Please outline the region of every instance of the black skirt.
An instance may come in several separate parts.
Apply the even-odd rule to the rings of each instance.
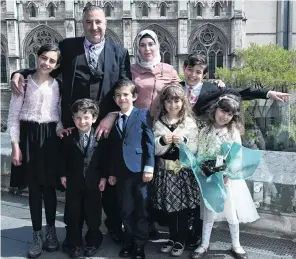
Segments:
[[[22,166],[17,166],[11,165],[11,176],[10,187],[18,187],[19,189],[23,189],[32,184],[36,184],[41,185],[54,187],[59,189],[60,186],[57,172],[58,166],[58,155],[61,141],[56,134],[56,127],[57,123],[53,122],[47,123],[39,123],[35,122],[21,121],[20,124],[20,143],[19,143],[22,154]]]

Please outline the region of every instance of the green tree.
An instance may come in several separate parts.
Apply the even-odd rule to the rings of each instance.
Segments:
[[[236,61],[236,65],[231,69],[221,68],[217,68],[217,77],[223,80],[226,84],[235,88],[241,88],[252,87],[292,93],[296,88],[296,49],[287,50],[280,46],[272,44],[266,45],[259,45],[252,43],[247,49],[239,50],[235,53]],[[275,139],[280,136],[283,132],[288,133],[287,139],[291,139],[296,140],[296,111],[296,107],[290,106],[288,110],[277,104],[267,100],[263,103],[258,100],[244,103],[246,123],[246,127],[255,124],[255,116],[257,119],[260,113],[261,120],[260,127],[265,133],[266,138],[271,136]],[[272,126],[267,119],[274,105],[278,105],[278,118]],[[257,134],[247,133],[248,138],[256,138]],[[285,150],[285,147],[280,148]],[[282,146],[287,146],[287,144]]]

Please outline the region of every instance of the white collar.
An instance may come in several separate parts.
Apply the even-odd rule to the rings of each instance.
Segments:
[[[79,133],[80,138],[81,138],[86,134],[89,138],[91,130],[91,128],[89,131],[85,133],[86,132],[82,132],[79,130],[78,129]]]
[[[192,87],[188,86],[185,82],[185,84],[187,88],[187,89],[192,88],[192,90],[194,90],[202,87],[203,83],[201,80],[200,82],[195,85]]]
[[[123,113],[120,111],[119,114],[120,118],[122,115],[127,115],[125,116],[129,117],[134,107],[132,105],[131,107],[127,112]]]

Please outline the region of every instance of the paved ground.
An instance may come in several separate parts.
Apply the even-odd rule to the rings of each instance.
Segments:
[[[1,209],[1,258],[26,258],[26,253],[31,241],[32,233],[28,203],[28,199],[25,197],[6,193],[2,193]],[[241,234],[241,243],[245,248],[249,255],[249,259],[263,259],[296,258],[296,240],[293,241],[288,238],[278,237],[272,232],[272,236],[268,235],[262,235],[262,233],[248,232],[243,231]],[[206,258],[224,259],[229,259],[234,258],[229,254],[230,244],[230,238],[229,233],[225,227],[221,225],[214,229],[211,242],[211,251]],[[108,235],[105,235],[101,250],[97,253],[95,258],[114,259],[120,258],[117,255],[120,247],[112,243]],[[148,245],[146,251],[146,259],[161,259],[168,258],[170,256],[158,253],[161,245],[168,236],[164,229],[160,234],[161,239],[152,241]],[[57,229],[59,240],[62,241],[65,234],[63,220],[63,203],[59,203],[57,215]],[[68,258],[61,250],[53,253],[44,252],[41,258],[47,259],[52,258]],[[181,258],[189,258],[190,252],[186,251]],[[101,231],[106,232],[104,225]]]

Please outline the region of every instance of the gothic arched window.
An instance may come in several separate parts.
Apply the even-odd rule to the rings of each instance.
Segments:
[[[214,6],[214,16],[219,17],[220,15],[220,11],[221,7],[220,3],[216,2]]]
[[[49,17],[55,17],[55,7],[53,3],[50,3],[48,6]]]
[[[36,8],[34,4],[33,3],[30,7],[30,17],[36,17],[36,12],[37,14],[36,9]]]
[[[197,9],[197,16],[202,16],[202,4],[200,3],[198,3],[196,7]]]
[[[143,3],[142,6],[142,17],[148,17],[148,7],[147,3]]]
[[[161,62],[169,64],[171,64],[171,56],[169,47],[167,43],[161,43],[160,46],[160,52],[161,58]]]
[[[208,68],[209,78],[214,78],[215,69],[216,57],[215,53],[212,50],[209,54]]]
[[[217,67],[223,67],[223,54],[220,50],[217,54]]]
[[[8,82],[7,77],[7,62],[6,57],[2,52],[1,54],[1,83],[6,83]]]
[[[40,47],[45,44],[48,43],[58,45],[60,40],[62,39],[62,36],[58,35],[55,31],[48,27],[44,25],[40,25],[40,26],[35,29],[35,30],[31,31],[25,40],[25,44],[24,45],[26,64],[31,68],[35,68],[36,66],[36,61],[37,53]]]
[[[165,4],[163,3],[161,3],[160,8],[160,16],[162,17],[166,17],[167,13],[167,8]]]
[[[210,78],[214,78],[215,76],[216,68],[219,67],[223,67],[224,63],[225,49],[225,40],[222,40],[223,38],[222,34],[216,29],[210,26],[208,26],[203,29],[198,34],[193,45],[192,51],[196,52],[207,57],[208,67],[208,77]]]
[[[28,58],[28,64],[29,68],[36,68],[36,62],[35,55],[34,54],[30,54]]]
[[[108,3],[107,2],[104,8],[106,18],[107,17],[111,17],[111,5]]]

